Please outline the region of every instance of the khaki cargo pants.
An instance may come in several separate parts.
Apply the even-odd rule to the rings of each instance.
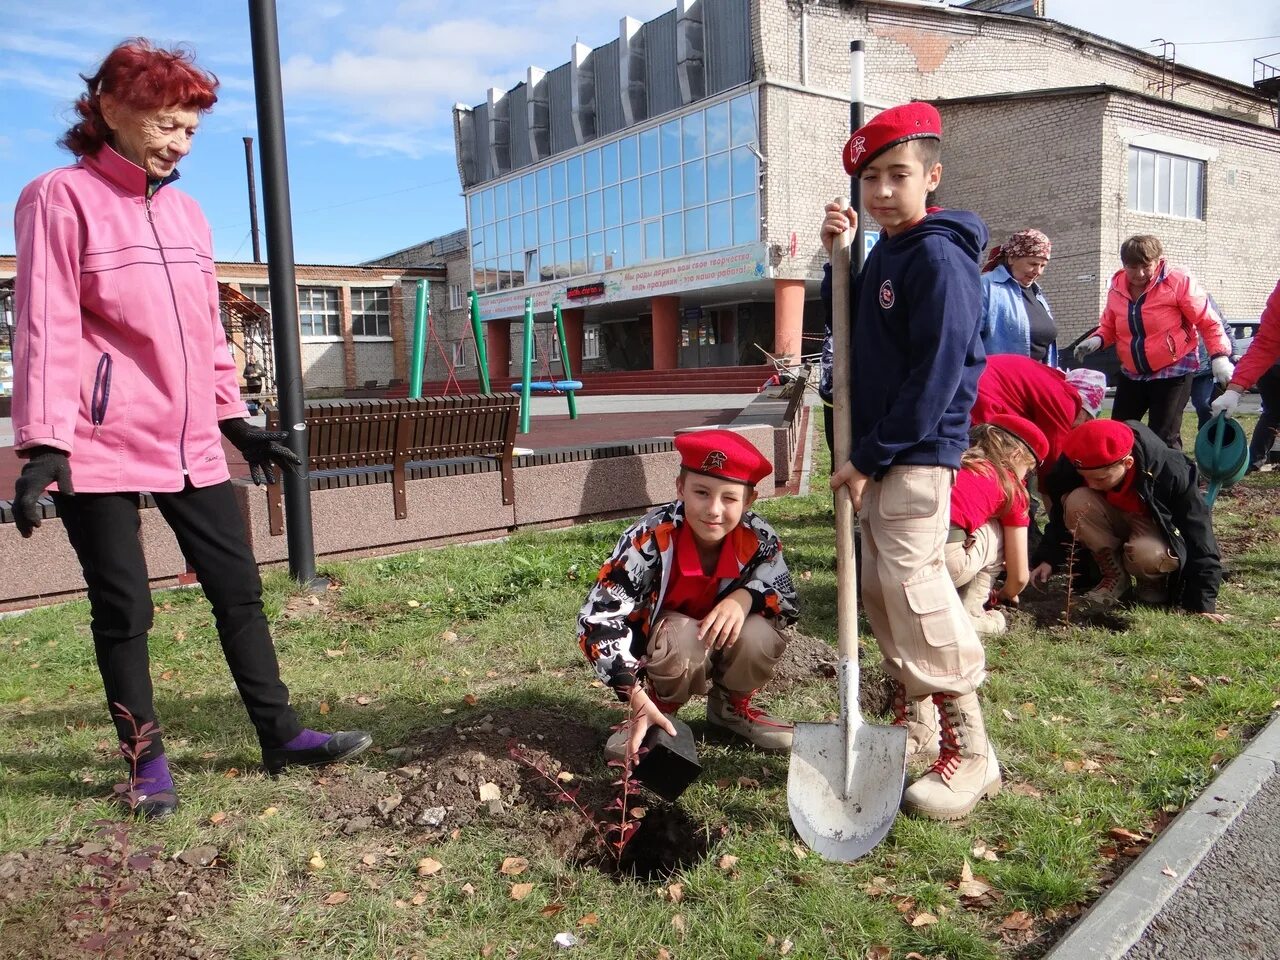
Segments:
[[[972,542],[967,545],[963,542],[949,542],[945,544],[945,565],[953,584],[958,588],[971,582],[978,573],[985,570],[994,576],[1002,571],[1004,562],[1003,547],[1003,529],[998,519],[993,518],[975,530],[972,536]]]
[[[786,640],[773,626],[771,621],[758,614],[748,615],[737,640],[729,649],[708,650],[703,640],[698,637],[699,620],[675,612],[659,614],[655,622],[647,652],[646,674],[656,696],[669,704],[683,705],[693,696],[705,694],[711,682],[730,693],[747,694],[764,686],[772,677],[786,646]]]
[[[883,479],[867,482],[859,515],[862,543],[860,572],[863,606],[883,656],[886,672],[904,686],[910,699],[936,692],[962,694],[973,692],[985,678],[985,653],[944,564],[944,546],[950,526],[950,493],[955,471],[946,467],[900,466],[891,467]]]
[[[1109,503],[1102,494],[1086,487],[1079,487],[1069,493],[1064,500],[1064,519],[1067,529],[1073,531],[1081,544],[1091,551],[1099,551],[1123,548],[1123,564],[1128,573],[1139,577],[1154,578],[1172,573],[1180,567],[1178,560],[1153,517],[1146,513],[1136,514],[1121,510]]]

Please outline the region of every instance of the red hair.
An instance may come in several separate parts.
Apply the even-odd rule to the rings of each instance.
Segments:
[[[147,111],[175,105],[205,113],[217,102],[216,90],[218,83],[216,76],[197,67],[194,62],[194,51],[177,48],[170,50],[158,48],[145,38],[135,38],[121,43],[108,54],[93,76],[81,76],[88,88],[76,101],[75,110],[81,119],[64,134],[58,143],[77,156],[92,155],[109,141],[111,132],[101,111],[101,95],[107,94],[136,111]]]

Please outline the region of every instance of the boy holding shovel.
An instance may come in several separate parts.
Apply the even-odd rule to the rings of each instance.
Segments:
[[[949,530],[949,498],[954,477],[968,444],[969,415],[985,360],[980,335],[982,300],[979,265],[988,234],[980,218],[970,212],[929,209],[928,196],[940,183],[941,118],[932,105],[914,103],[884,111],[852,134],[842,154],[846,171],[859,180],[863,204],[882,227],[882,236],[851,285],[852,373],[850,379],[852,451],[849,461],[835,466],[832,488],[847,484],[862,533],[862,602],[888,671],[896,684],[895,722],[911,731],[909,751],[928,752],[936,736],[927,719],[936,705],[941,729],[939,759],[904,792],[903,809],[928,818],[950,820],[966,816],[983,796],[993,796],[1000,788],[999,765],[987,738],[976,690],[986,674],[983,649],[946,571],[944,550]],[[829,254],[834,238],[855,224],[856,212],[827,204],[820,234]],[[830,304],[830,276],[824,282],[824,299]]]
[[[773,464],[741,435],[717,428],[681,434],[674,441],[682,462],[676,481],[677,501],[656,508],[624,532],[610,558],[604,563],[578,617],[579,644],[601,680],[631,705],[632,723],[608,739],[605,757],[619,760],[638,749],[651,725],[677,735],[669,718],[693,695],[707,694],[707,722],[768,751],[788,751],[792,743],[792,725],[751,704],[752,698],[771,678],[787,643],[778,630],[794,621],[798,612],[795,590],[777,536],[768,523],[748,510],[756,497],[755,485],[773,472]]]

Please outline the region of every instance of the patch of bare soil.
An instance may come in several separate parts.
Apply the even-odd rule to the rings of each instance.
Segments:
[[[102,877],[90,864],[90,857],[107,849],[106,843],[90,841],[76,845],[50,843],[37,849],[0,855],[0,958],[22,958],[26,960],[59,960],[80,955],[102,955],[102,950],[87,954],[81,944],[106,927],[106,942],[122,956],[145,957],[151,960],[202,960],[216,955],[193,936],[190,923],[225,896],[227,870],[213,848],[187,862],[179,859],[156,859],[148,868],[129,873],[139,888],[120,897],[105,917],[103,910],[83,906],[88,895],[75,887]],[[86,919],[72,919],[77,913],[89,913]]]
[[[556,856],[588,866],[645,877],[663,876],[700,860],[710,845],[706,829],[677,807],[643,794],[634,804],[646,808],[643,822],[618,865],[603,853],[590,821],[554,795],[562,789],[575,790],[578,802],[597,817],[616,795],[616,772],[605,768],[602,759],[604,732],[554,711],[541,708],[508,708],[418,734],[404,747],[387,751],[402,765],[387,773],[349,769],[319,779],[319,816],[348,837],[376,828],[413,832],[423,841],[440,840],[478,822],[521,838],[525,844],[542,845]]]
[[[1218,499],[1232,511],[1247,517],[1271,517],[1280,514],[1280,486],[1261,486],[1242,482],[1219,493]],[[1274,533],[1267,524],[1250,523],[1238,529],[1225,532],[1215,528],[1221,552],[1227,558],[1237,557],[1263,543],[1269,544],[1274,541]]]
[[[838,675],[839,656],[835,647],[818,638],[791,629],[787,631],[788,645],[765,692],[782,692],[802,684],[833,681]],[[878,662],[868,663],[864,661],[860,666],[860,706],[864,714],[873,715],[883,714],[889,711],[893,693],[893,684]]]

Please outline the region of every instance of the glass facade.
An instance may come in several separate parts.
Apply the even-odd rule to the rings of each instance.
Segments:
[[[753,243],[760,238],[757,96],[754,91],[652,125],[476,190],[467,198],[475,289],[483,294]]]

